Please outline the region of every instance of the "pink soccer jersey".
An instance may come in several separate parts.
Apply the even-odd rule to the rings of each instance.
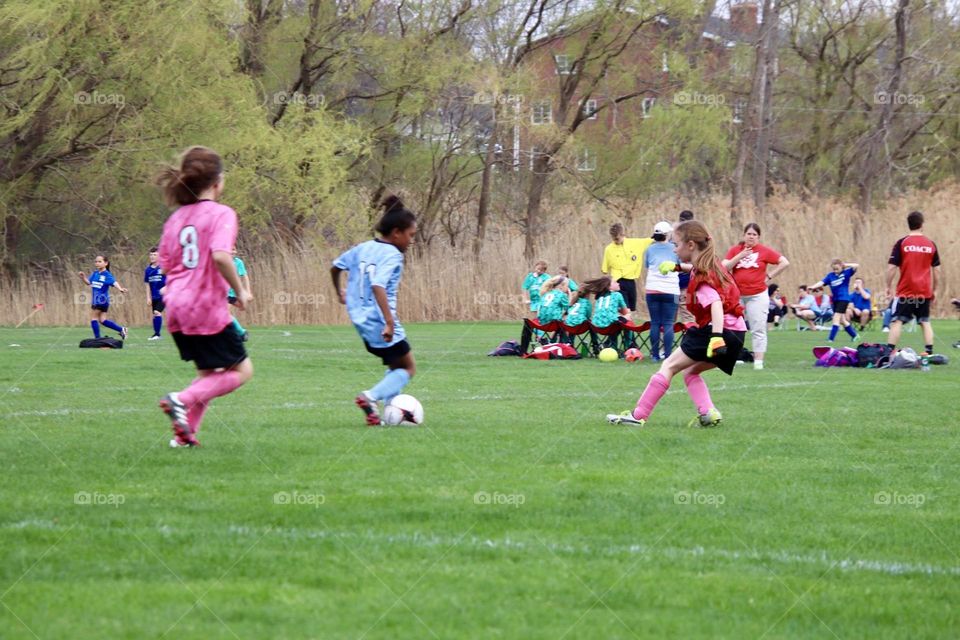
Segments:
[[[176,210],[165,223],[159,248],[160,264],[167,276],[164,298],[170,332],[181,332],[187,335],[212,335],[220,332],[233,321],[228,309],[227,292],[229,285],[219,272],[213,260],[213,251],[232,252],[237,234],[237,215],[231,208],[213,201],[205,201],[183,206]]]

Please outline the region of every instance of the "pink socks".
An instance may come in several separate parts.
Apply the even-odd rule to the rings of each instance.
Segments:
[[[700,415],[706,415],[710,409],[714,408],[708,389],[705,382],[699,374],[684,374],[684,380],[689,394]]]
[[[637,403],[637,405],[633,412],[633,418],[646,420],[652,412],[656,405],[669,388],[669,382],[663,375],[658,372],[651,377],[646,388]]]
[[[194,379],[189,387],[178,394],[179,399],[188,407],[188,420],[192,432],[196,434],[210,401],[214,398],[228,394],[242,385],[240,374],[230,370],[199,377]]]

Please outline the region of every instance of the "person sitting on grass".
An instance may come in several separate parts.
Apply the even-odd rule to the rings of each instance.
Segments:
[[[775,327],[779,326],[782,319],[787,313],[788,308],[786,299],[780,293],[778,285],[773,283],[768,286],[768,293],[769,301],[767,322],[772,323]]]
[[[807,323],[807,327],[801,327],[801,330],[816,330],[815,321],[821,312],[815,298],[809,291],[806,285],[800,285],[798,302],[790,306],[798,319],[803,320]]]
[[[848,322],[856,321],[861,332],[865,330],[866,325],[870,322],[872,315],[871,307],[872,303],[872,295],[870,289],[865,288],[862,278],[858,277],[853,280],[853,289],[851,293],[851,303],[847,309],[847,318]]]
[[[527,274],[522,284],[522,288],[529,298],[531,317],[537,317],[537,314],[540,301],[540,289],[543,285],[550,277],[546,272],[547,268],[547,263],[541,260],[536,262],[532,271]]]

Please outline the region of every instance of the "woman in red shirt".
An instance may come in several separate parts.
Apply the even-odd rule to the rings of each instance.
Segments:
[[[756,223],[750,222],[745,227],[742,241],[729,249],[722,263],[732,274],[741,294],[741,304],[745,311],[744,315],[752,337],[751,342],[754,354],[754,369],[762,370],[767,343],[766,329],[769,304],[767,284],[790,265],[787,258],[771,248],[759,243],[761,232],[760,228]],[[775,265],[773,269],[767,272],[768,265]]]

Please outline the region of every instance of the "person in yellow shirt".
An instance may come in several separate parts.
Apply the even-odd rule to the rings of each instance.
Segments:
[[[624,226],[620,223],[615,223],[609,228],[612,242],[605,247],[602,262],[601,271],[609,276],[620,284],[620,291],[624,298],[628,308],[632,311],[636,310],[637,295],[636,290],[636,281],[640,276],[643,266],[643,255],[647,248],[653,242],[652,238],[626,238]]]

